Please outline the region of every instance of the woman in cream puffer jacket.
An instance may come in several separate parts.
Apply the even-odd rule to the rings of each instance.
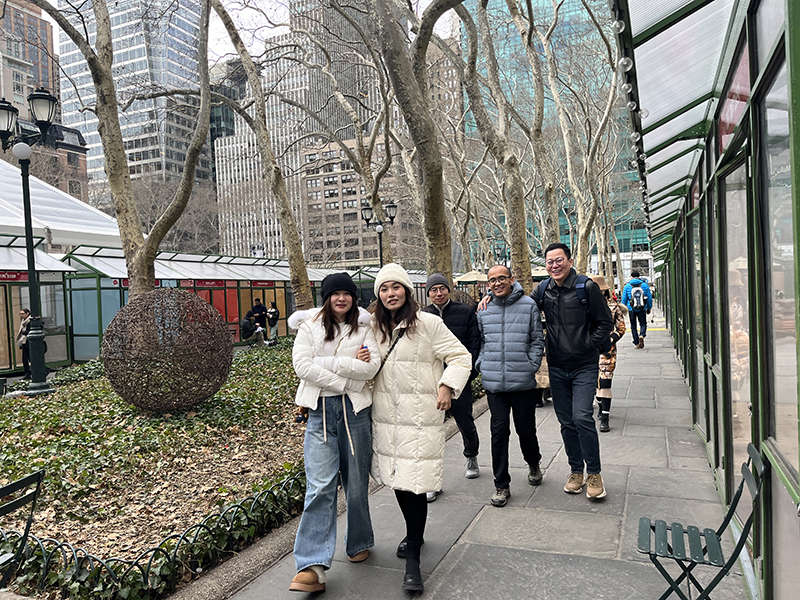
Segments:
[[[445,441],[444,418],[453,398],[457,398],[468,381],[472,366],[472,356],[439,317],[421,311],[413,296],[413,285],[406,271],[398,264],[389,263],[379,271],[373,286],[379,301],[373,317],[372,325],[381,355],[382,367],[375,379],[372,413],[373,447],[372,474],[377,481],[393,488],[406,523],[406,538],[401,541],[396,554],[406,558],[406,570],[402,590],[409,592],[423,591],[420,570],[420,550],[423,543],[427,506],[426,493],[442,489]]]

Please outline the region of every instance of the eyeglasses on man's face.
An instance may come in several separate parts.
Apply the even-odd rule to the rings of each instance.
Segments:
[[[559,257],[559,258],[548,260],[545,263],[547,267],[555,266],[559,266],[564,263],[567,259],[564,257]]]
[[[510,279],[508,276],[506,276],[500,275],[502,276],[493,277],[488,279],[488,281],[490,285],[494,285],[498,283],[503,283]]]

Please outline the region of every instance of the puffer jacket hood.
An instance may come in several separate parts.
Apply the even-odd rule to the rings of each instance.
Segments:
[[[293,365],[300,380],[295,400],[296,404],[315,410],[321,393],[325,390],[349,396],[356,413],[370,405],[372,401],[371,391],[365,382],[375,376],[380,366],[380,355],[377,342],[369,325],[370,317],[369,313],[360,308],[358,330],[351,335],[349,326],[343,325],[343,335],[334,354],[326,356],[324,351],[325,341],[325,330],[321,320],[314,320],[321,310],[320,308],[294,312],[289,318],[289,326],[298,329],[292,352]],[[370,350],[370,362],[361,361],[356,358],[358,351],[365,346]],[[318,360],[322,357],[322,365]]]
[[[311,309],[296,311],[289,316],[287,320],[288,326],[292,329],[299,329],[300,324],[305,321],[314,318],[323,309],[320,307],[316,307]],[[359,306],[359,313],[358,322],[360,326],[365,326],[369,325],[371,317],[370,313]]]

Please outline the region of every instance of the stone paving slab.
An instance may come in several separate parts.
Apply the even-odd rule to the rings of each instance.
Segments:
[[[688,407],[684,410],[669,409],[661,408],[633,408],[629,409],[627,422],[631,424],[648,425],[675,426],[681,426],[692,427],[691,411]]]
[[[607,434],[600,436],[600,451],[601,461],[604,465],[644,466],[666,468],[668,464],[665,438],[636,437],[626,435],[609,438]]]
[[[475,544],[459,544],[448,555],[434,574],[427,580],[424,598],[440,600],[547,600],[551,599],[610,600],[648,600],[657,598],[653,591],[667,589],[655,568],[641,563],[556,554]]]
[[[502,509],[488,508],[481,512],[464,537],[465,542],[503,548],[510,548],[604,558],[616,557],[620,534],[620,519],[613,516],[590,514],[566,510],[557,511],[538,508],[534,510],[516,508],[508,506]]]
[[[704,444],[692,427],[689,395],[676,360],[673,343],[664,331],[650,330],[644,350],[636,350],[628,343],[620,347],[609,433],[600,434],[601,457],[608,496],[604,501],[592,502],[583,495],[569,495],[562,491],[569,471],[558,424],[551,402],[536,413],[545,476],[542,486],[529,486],[516,434],[512,431],[509,452],[512,478],[510,503],[502,509],[488,504],[493,489],[488,411],[476,420],[481,443],[479,461],[481,476],[474,480],[465,480],[461,436],[457,434],[446,442],[444,492],[430,507],[422,563],[426,597],[435,600],[567,600],[649,600],[657,598],[669,587],[647,558],[636,550],[639,516],[663,518],[689,524],[717,527],[723,516]],[[324,599],[408,599],[401,589],[404,563],[393,554],[405,530],[393,492],[383,487],[370,498],[376,545],[367,561],[355,566],[345,558],[341,532]],[[304,595],[288,592],[288,584],[294,574],[294,562],[290,553],[237,594],[218,597],[239,600],[304,599]],[[711,596],[720,600],[747,599],[738,565]],[[705,582],[714,576],[714,569],[694,570]],[[678,568],[669,564],[666,568],[677,576]],[[728,552],[733,544],[727,538],[723,546]]]
[[[651,426],[631,424],[625,422],[623,429],[623,436],[640,437],[645,437],[657,439],[662,438],[666,439],[666,427],[658,426]],[[614,424],[614,417],[612,414],[612,420],[611,424],[613,432]]]
[[[686,473],[670,469],[657,469],[642,467],[631,467],[628,489],[628,493],[632,494],[665,498],[679,498],[691,500],[705,501],[715,503],[719,502],[719,494],[711,479],[702,477],[687,477]]]
[[[707,456],[705,447],[700,437],[694,429],[690,427],[667,427],[667,434],[668,446],[670,456],[681,456],[699,458],[703,458]]]

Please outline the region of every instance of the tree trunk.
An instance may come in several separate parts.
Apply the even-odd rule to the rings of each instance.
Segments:
[[[297,309],[301,310],[313,307],[314,303],[299,234],[289,196],[280,167],[277,162],[266,123],[265,97],[258,71],[252,58],[245,46],[230,16],[219,0],[211,0],[212,7],[220,18],[241,60],[254,100],[255,118],[248,121],[255,134],[260,155],[262,176],[269,184],[271,192],[277,203],[283,243],[286,246],[290,271],[290,281]]]
[[[443,12],[464,0],[435,0],[426,10],[422,20],[424,24],[415,42],[413,65],[399,30],[400,25],[385,0],[374,0],[371,12],[381,46],[382,52],[390,80],[417,152],[420,188],[420,196],[424,201],[424,228],[428,251],[428,272],[439,272],[452,279],[452,266],[450,229],[445,210],[442,160],[435,126],[427,104],[427,76],[424,83],[425,89],[420,89],[418,76],[425,73],[425,53],[427,42],[424,37],[432,35],[434,23]]]

